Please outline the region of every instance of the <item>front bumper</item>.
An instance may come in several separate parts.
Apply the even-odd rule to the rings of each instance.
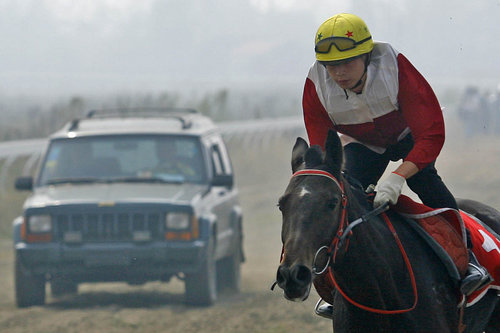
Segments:
[[[71,245],[51,243],[47,244],[37,244],[19,243],[15,245],[17,260],[20,260],[24,267],[36,274],[62,275],[71,278],[76,282],[121,281],[147,281],[165,279],[177,273],[191,273],[197,271],[204,257],[206,246],[206,241],[198,240],[190,242],[149,242],[144,244],[128,243],[116,243]]]

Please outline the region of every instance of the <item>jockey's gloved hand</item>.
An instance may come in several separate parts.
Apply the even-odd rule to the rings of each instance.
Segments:
[[[378,208],[378,207],[388,203],[392,205],[396,204],[401,193],[404,184],[406,179],[402,176],[398,174],[393,172],[384,181],[379,184],[374,200],[374,208]]]

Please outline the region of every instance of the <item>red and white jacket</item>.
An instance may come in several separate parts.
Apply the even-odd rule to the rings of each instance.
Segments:
[[[303,98],[303,110],[305,124],[311,146],[315,144],[323,147],[329,129],[334,129],[348,137],[346,141],[356,141],[379,153],[383,153],[388,145],[395,144],[411,132],[415,143],[413,148],[405,159],[412,162],[422,169],[437,158],[444,143],[445,135],[443,115],[438,101],[432,89],[425,79],[413,66],[406,57],[397,51],[389,43],[375,42],[367,72],[367,78],[361,94],[340,88],[330,77],[325,67],[316,61],[311,68],[305,83]]]

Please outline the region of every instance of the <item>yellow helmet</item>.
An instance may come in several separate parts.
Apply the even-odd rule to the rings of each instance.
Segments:
[[[343,60],[359,56],[363,54],[371,52],[374,46],[373,40],[366,24],[361,18],[355,15],[343,13],[344,14],[338,14],[326,20],[319,28],[315,37],[315,44],[316,60],[323,62],[327,62]]]

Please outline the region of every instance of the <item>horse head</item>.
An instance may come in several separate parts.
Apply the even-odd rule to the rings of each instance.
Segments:
[[[282,213],[282,234],[283,251],[280,265],[278,269],[276,282],[284,291],[285,298],[294,301],[303,301],[308,297],[315,273],[328,265],[327,249],[340,225],[343,211],[344,193],[340,182],[342,161],[342,147],[337,132],[330,131],[325,146],[325,154],[318,145],[310,147],[302,138],[298,138],[293,148],[291,161],[293,174],[285,192],[279,200],[278,206]]]

